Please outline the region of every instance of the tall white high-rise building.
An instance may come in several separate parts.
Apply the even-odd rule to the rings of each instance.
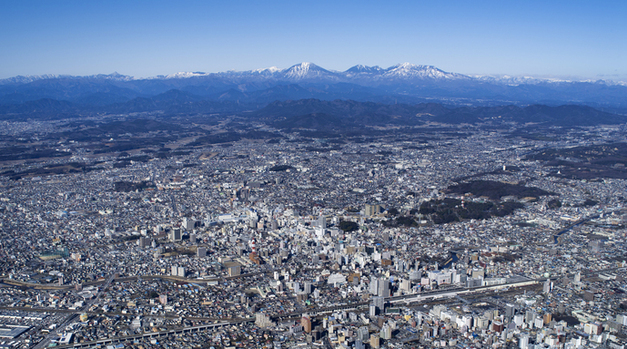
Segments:
[[[379,279],[377,296],[382,297],[389,297],[390,295],[390,285],[389,280],[385,278],[380,278],[382,279]]]
[[[194,228],[196,221],[190,218],[184,217],[182,221],[182,228],[186,231],[190,231]]]
[[[324,215],[320,215],[318,219],[318,227],[322,229],[326,229],[326,217]]]
[[[379,279],[372,275],[369,287],[369,293],[373,295],[377,295],[378,293],[379,285],[378,287],[379,281]]]

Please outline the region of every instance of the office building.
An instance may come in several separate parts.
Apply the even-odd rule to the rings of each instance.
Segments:
[[[308,314],[304,314],[301,319],[301,324],[305,333],[311,333],[312,329],[311,319]]]

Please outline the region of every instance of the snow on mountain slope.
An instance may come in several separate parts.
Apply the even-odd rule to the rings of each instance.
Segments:
[[[29,83],[33,81],[45,79],[49,79],[60,78],[58,77],[60,76],[56,75],[46,74],[48,75],[30,76],[32,75],[23,76],[21,75],[9,78],[4,79],[0,79],[0,85],[19,84],[24,84]]]
[[[337,73],[332,72],[322,68],[312,63],[306,62],[302,62],[304,63],[297,64],[283,71],[282,72],[283,77],[290,80],[314,79],[315,78],[336,78]]]
[[[257,69],[250,72],[252,72],[262,74],[273,74],[281,71],[282,70],[275,66],[272,66],[272,67],[260,69]]]
[[[569,83],[573,81],[560,79],[550,78],[538,78],[526,76],[522,76],[516,77],[505,75],[499,75],[495,76],[491,75],[482,76],[478,75],[476,76],[472,76],[472,78],[478,81],[507,85],[511,86],[526,85],[534,85],[542,83]]]
[[[378,66],[355,65],[344,72],[347,76],[350,76],[354,74],[379,74],[385,71],[384,70],[384,69]]]
[[[79,80],[104,80],[125,81],[129,81],[134,79],[132,76],[124,75],[115,72],[111,74],[101,74],[86,76],[58,75],[50,74],[40,75],[36,75],[18,76],[5,79],[0,79],[0,85],[25,84],[40,80],[66,79]]]
[[[202,72],[178,72],[178,73],[166,75],[164,79],[169,79],[188,78],[193,77],[204,76],[209,75],[209,74]]]
[[[416,65],[409,63],[402,63],[386,69],[383,75],[384,77],[403,78],[435,79],[444,79],[448,80],[455,79],[468,79],[468,77],[462,74],[448,73],[433,66],[421,65]]]
[[[312,82],[327,82],[332,83],[339,82],[354,83],[365,86],[384,83],[388,84],[427,81],[431,83],[442,81],[453,81],[457,80],[482,84],[489,84],[515,86],[523,85],[554,84],[565,84],[583,82],[612,86],[627,86],[627,82],[598,80],[594,81],[585,81],[565,80],[552,78],[514,77],[505,75],[477,76],[471,76],[443,71],[435,66],[406,63],[398,64],[385,69],[377,66],[356,65],[343,72],[325,69],[313,63],[303,62],[284,69],[273,67],[244,71],[230,71],[214,73],[194,72],[182,72],[145,78],[137,78],[116,73],[106,75],[102,74],[86,76],[52,75],[30,76],[18,76],[6,79],[0,79],[0,86],[25,85],[40,80],[53,80],[58,79],[77,80],[103,80],[124,82],[154,80],[180,80],[194,78],[215,82],[220,81],[227,84],[246,84],[251,83],[262,84],[266,83],[307,81]]]

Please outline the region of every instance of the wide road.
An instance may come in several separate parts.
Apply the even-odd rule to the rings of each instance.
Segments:
[[[73,322],[78,315],[79,314],[73,313],[67,316],[64,321],[53,330],[41,341],[33,349],[40,349],[48,346],[51,341],[60,334],[60,331],[65,331],[66,326]],[[80,313],[86,311],[97,301],[105,290],[111,283],[115,277],[117,271],[113,270],[107,279],[103,287],[99,291],[95,297],[85,304],[82,308],[77,311]]]
[[[0,310],[30,312],[52,314],[71,314],[78,315],[82,314],[95,315],[104,315],[111,316],[115,315],[124,316],[139,316],[143,318],[148,318],[178,319],[180,318],[192,321],[224,321],[224,318],[210,317],[205,317],[183,316],[173,313],[159,314],[145,313],[139,314],[135,313],[131,314],[119,312],[87,311],[76,309],[41,308],[27,307],[16,307],[0,306]]]
[[[173,329],[164,331],[144,333],[136,335],[122,336],[81,343],[72,343],[74,344],[56,346],[55,348],[86,348],[101,347],[112,344],[135,340],[157,338],[165,336],[209,330],[215,328],[238,323],[249,322],[254,322],[254,319],[237,319],[239,320],[225,321],[218,323]]]

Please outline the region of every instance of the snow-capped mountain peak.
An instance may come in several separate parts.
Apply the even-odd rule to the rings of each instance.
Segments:
[[[246,83],[247,79],[266,79],[292,81],[308,80],[315,81],[327,80],[336,82],[340,81],[354,83],[368,83],[368,81],[379,83],[386,81],[390,83],[412,80],[418,81],[423,80],[435,81],[440,80],[473,80],[478,82],[511,85],[550,83],[564,83],[575,82],[579,80],[567,80],[551,78],[537,78],[525,76],[514,77],[505,75],[475,75],[469,76],[461,74],[447,72],[430,65],[418,65],[406,62],[394,65],[385,69],[378,66],[355,65],[343,72],[325,69],[313,63],[303,62],[282,70],[274,66],[267,68],[244,71],[231,71],[214,73],[196,72],[182,72],[166,75],[162,75],[146,78],[137,78],[116,73],[85,76],[53,75],[29,76],[18,76],[6,79],[0,79],[0,85],[17,84],[26,84],[37,80],[60,79],[87,79],[125,81],[138,80],[183,79],[195,77],[207,77],[212,76]],[[594,81],[608,85],[626,85],[626,82],[608,81]]]
[[[432,66],[427,66],[417,65],[407,62],[403,62],[405,63],[401,63],[389,68],[400,69],[409,70],[414,68],[421,67],[430,67]]]
[[[284,71],[284,77],[288,79],[298,80],[303,79],[315,78],[326,77],[330,77],[334,75],[333,73],[312,63],[308,62],[304,62],[299,64],[294,65]]]
[[[282,70],[275,66],[272,66],[272,67],[260,69],[253,70],[253,72],[258,73],[276,73],[281,71]]]
[[[449,79],[463,79],[468,77],[460,74],[449,73],[430,65],[417,65],[409,63],[401,63],[386,69],[385,74],[388,77],[406,78]]]
[[[373,74],[380,73],[384,71],[381,67],[377,66],[356,65],[352,67],[345,71],[345,73],[350,74]]]

